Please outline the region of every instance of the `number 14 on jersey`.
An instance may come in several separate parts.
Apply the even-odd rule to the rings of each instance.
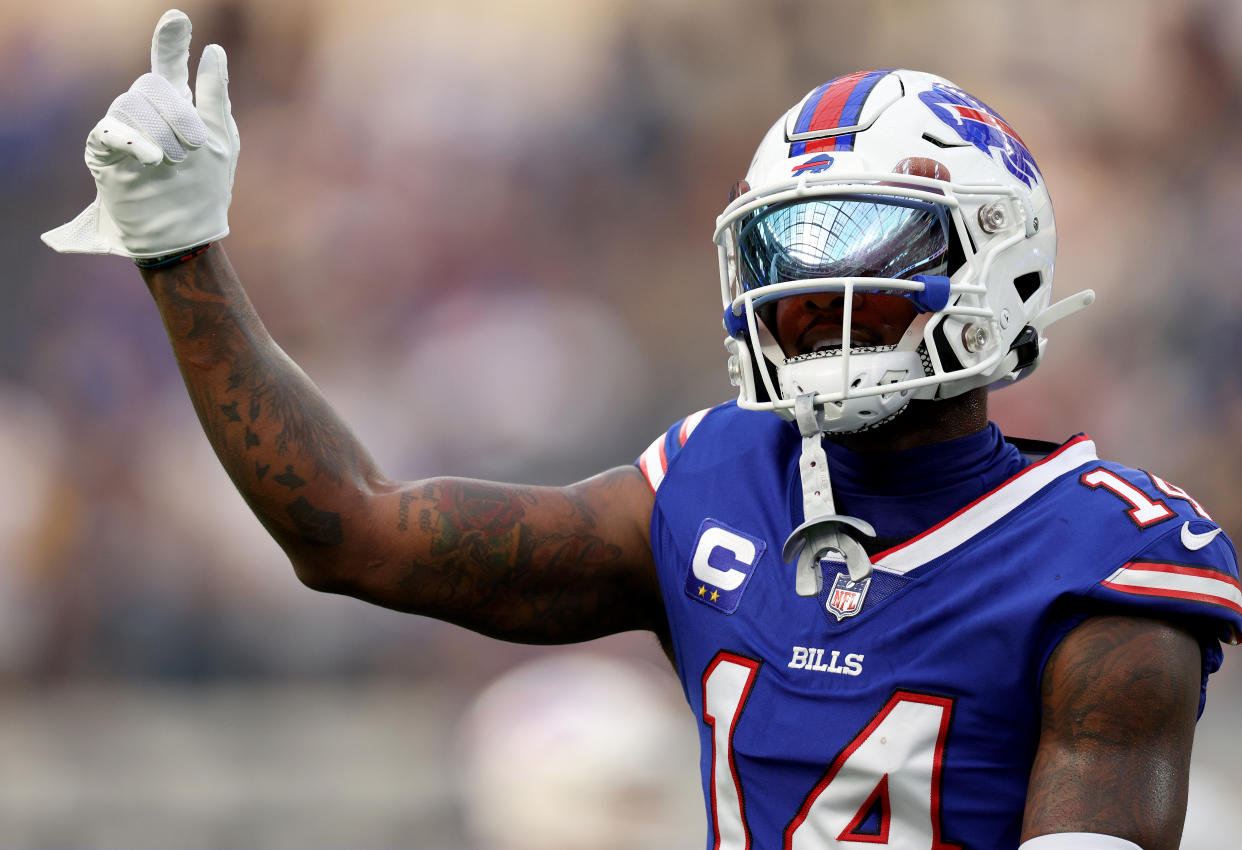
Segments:
[[[898,690],[835,758],[784,831],[784,850],[830,850],[834,848],[856,848],[858,843],[913,850],[954,850],[955,846],[940,841],[940,777],[943,764],[943,752],[953,711],[952,699]],[[762,662],[724,651],[717,654],[703,675],[703,720],[712,728],[711,804],[714,850],[752,850],[752,836],[746,820],[745,791],[739,781],[733,749],[734,734]]]

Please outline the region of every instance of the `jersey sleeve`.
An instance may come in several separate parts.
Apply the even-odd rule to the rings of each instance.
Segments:
[[[672,462],[685,445],[693,432],[712,409],[707,407],[680,420],[653,441],[647,449],[636,459],[635,464],[643,474],[654,493],[658,490]]]
[[[1205,518],[1179,519],[1170,529],[1101,580],[1087,593],[1088,597],[1113,605],[1137,606],[1194,623],[1204,623],[1220,641],[1235,645],[1242,641],[1242,589],[1234,547],[1219,525]]]
[[[1098,582],[1086,593],[1087,598],[1144,615],[1171,618],[1188,627],[1198,638],[1203,651],[1201,684],[1198,711],[1201,716],[1206,702],[1208,677],[1219,669],[1223,661],[1222,643],[1237,645],[1242,639],[1242,597],[1236,553],[1232,544],[1219,526],[1206,518],[1186,519],[1178,517],[1175,526]]]
[[[1073,502],[1074,512],[1088,524],[1080,526],[1078,547],[1087,554],[1075,571],[1080,579],[1066,601],[1074,612],[1058,620],[1045,649],[1044,661],[1061,638],[1085,618],[1099,612],[1125,613],[1174,621],[1195,635],[1203,650],[1203,667],[1199,711],[1203,710],[1208,676],[1219,669],[1223,659],[1222,643],[1237,645],[1242,639],[1242,596],[1236,550],[1226,534],[1197,501],[1183,490],[1150,473],[1102,463],[1074,478],[1094,493],[1091,499]]]

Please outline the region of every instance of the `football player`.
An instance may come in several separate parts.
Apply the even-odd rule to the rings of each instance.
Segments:
[[[508,641],[567,644],[631,629],[654,632],[676,669],[699,727],[708,848],[1018,848],[1025,850],[1173,850],[1180,838],[1193,733],[1208,677],[1242,628],[1242,597],[1233,547],[1199,502],[1164,478],[1101,459],[1086,435],[1057,446],[1005,438],[987,416],[987,392],[1026,377],[1042,357],[1047,326],[1091,303],[1091,292],[1051,301],[1057,228],[1044,179],[1023,141],[995,111],[941,77],[905,70],[850,73],[815,89],[773,125],[716,226],[729,366],[738,399],[681,419],[632,463],[566,487],[528,487],[447,478],[405,483],[389,480],[261,324],[222,248],[239,138],[229,102],[225,51],[213,44],[202,53],[194,96],[188,84],[189,19],[171,10],[156,25],[151,70],[119,97],[89,136],[86,155],[99,195],[77,219],[43,236],[54,249],[133,257],[157,304],[203,428],[238,489],[309,587],[444,620]]]

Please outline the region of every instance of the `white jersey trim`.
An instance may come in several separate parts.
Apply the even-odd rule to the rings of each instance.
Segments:
[[[657,491],[665,476],[667,469],[667,460],[664,447],[666,435],[661,434],[640,456],[639,466],[653,492]]]
[[[1104,586],[1122,592],[1140,595],[1161,596],[1215,604],[1242,615],[1242,587],[1230,576],[1211,570],[1163,563],[1131,562],[1118,570],[1100,583]]]
[[[667,473],[669,461],[665,447],[668,434],[666,431],[655,439],[639,458],[639,466],[653,492],[657,492]],[[684,447],[693,432],[713,408],[705,408],[684,418],[677,432],[678,447]]]
[[[689,437],[702,421],[703,419],[712,408],[707,408],[696,412],[688,416],[684,419],[679,432],[678,437],[680,445],[684,446]]]
[[[1079,436],[1043,460],[1026,468],[997,488],[915,538],[882,554],[875,562],[876,566],[893,573],[904,574],[935,559],[968,541],[1017,508],[1057,478],[1087,463],[1098,460],[1095,443],[1085,436]]]

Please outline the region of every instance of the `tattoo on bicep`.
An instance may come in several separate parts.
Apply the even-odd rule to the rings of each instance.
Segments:
[[[601,623],[599,607],[600,588],[593,583],[599,568],[620,559],[622,549],[589,532],[594,529],[594,515],[581,499],[568,499],[568,519],[557,523],[560,533],[538,532],[530,522],[528,513],[539,505],[539,499],[532,490],[447,479],[423,489],[433,493],[433,507],[419,511],[419,526],[430,533],[430,559],[412,561],[400,584],[413,598],[431,599],[441,611],[456,609],[476,616],[498,602],[504,618],[511,627],[520,622],[528,628],[536,624],[545,636],[560,626],[539,619],[554,607],[579,628],[597,627]],[[573,604],[579,615],[568,614],[565,606]]]
[[[519,523],[525,515],[527,506],[536,503],[529,491],[474,482],[447,480],[439,484],[438,512],[440,517],[432,536],[431,551],[433,555],[443,555],[458,549],[467,550],[485,561],[501,564],[509,562],[517,550]]]
[[[582,523],[585,528],[590,529],[594,529],[597,523],[595,514],[586,501],[585,497],[580,494],[571,492],[568,497],[574,508],[574,514]]]
[[[400,497],[398,509],[398,519],[397,530],[405,532],[408,528],[409,506],[415,497],[413,493],[407,492],[403,492]]]
[[[1043,708],[1041,742],[1033,766],[1025,817],[1027,823],[1041,827],[1071,821],[1072,830],[1110,832],[1144,837],[1143,846],[1166,846],[1182,820],[1173,801],[1184,799],[1200,661],[1193,643],[1167,643],[1167,634],[1128,617],[1102,618],[1085,621],[1055,649],[1047,664],[1041,690]]]
[[[339,513],[317,510],[304,496],[287,505],[287,512],[301,536],[303,541],[313,546],[325,547],[338,545],[343,542],[343,533]]]
[[[1161,661],[1147,657],[1126,628],[1106,628],[1103,621],[1090,621],[1074,631],[1072,653],[1067,650],[1068,641],[1063,641],[1052,653],[1042,687],[1045,709],[1044,726],[1055,723],[1068,728],[1081,739],[1123,745],[1131,743],[1138,731],[1133,725],[1147,722],[1144,712],[1118,712],[1109,710],[1115,703],[1116,693],[1102,684],[1114,669],[1134,670],[1137,676],[1158,675]]]

